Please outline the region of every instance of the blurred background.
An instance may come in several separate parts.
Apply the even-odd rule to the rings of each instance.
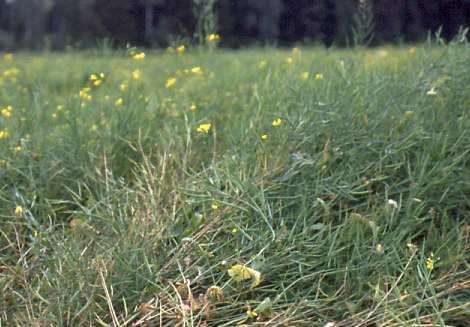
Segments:
[[[195,39],[195,35],[213,30],[221,35],[221,46],[240,47],[258,45],[269,45],[286,46],[300,43],[345,46],[353,41],[355,31],[362,29],[368,45],[378,45],[386,43],[419,42],[427,38],[429,32],[434,33],[441,29],[443,39],[450,39],[458,32],[460,27],[468,27],[470,23],[470,0],[371,0],[367,1],[351,0],[122,0],[0,0],[0,49],[47,48],[60,50],[70,46],[81,48],[95,46],[100,42],[107,42],[116,46],[130,45],[152,47],[163,47]]]

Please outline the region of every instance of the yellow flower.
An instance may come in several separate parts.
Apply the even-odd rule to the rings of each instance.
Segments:
[[[295,47],[292,49],[292,54],[295,58],[296,57],[300,56],[301,52],[301,50],[299,48]]]
[[[13,68],[5,70],[3,73],[4,77],[12,77],[12,78],[16,77],[19,74],[20,70],[14,67]]]
[[[165,87],[168,88],[169,88],[173,87],[176,83],[177,79],[176,81],[176,78],[172,77],[168,79],[167,80],[165,84]]]
[[[214,34],[209,34],[206,39],[209,43],[211,43],[216,42],[220,40],[220,36],[218,34],[212,33]]]
[[[265,141],[269,138],[268,134],[262,134],[261,136],[261,140]]]
[[[13,60],[14,57],[12,53],[5,53],[3,57],[4,60],[9,61]]]
[[[261,273],[251,268],[246,267],[245,265],[237,264],[233,266],[228,270],[229,277],[230,276],[234,281],[238,282],[246,280],[252,280],[251,288],[255,288],[257,286],[261,283]]]
[[[24,210],[23,210],[22,206],[18,205],[17,205],[14,211],[17,216],[18,214],[18,216],[22,214]]]
[[[52,117],[53,119],[57,119],[58,117],[58,115],[55,111],[53,114],[52,112]]]
[[[19,145],[13,148],[14,153],[15,152],[20,152],[22,149],[20,145]]]
[[[83,97],[91,90],[88,88],[82,88],[79,92],[79,96],[82,97]]]
[[[249,318],[253,318],[252,319],[257,317],[258,315],[256,311],[254,310],[248,309],[246,312],[246,313]]]
[[[408,52],[409,52],[410,55],[415,55],[417,50],[417,48],[415,47],[411,47],[413,48],[410,48]]]
[[[192,105],[188,108],[192,111],[196,111],[197,107],[196,104],[192,103],[194,104],[190,104]]]
[[[3,117],[8,118],[11,116],[12,111],[12,107],[10,105],[8,106],[7,106],[1,110],[1,113]]]
[[[384,248],[382,244],[378,243],[375,248],[376,253],[380,255],[384,253]]]
[[[432,269],[433,271],[434,267],[435,263],[440,259],[438,258],[434,258],[434,254],[431,252],[429,256],[426,260],[426,268],[431,271]]]
[[[213,210],[217,210],[218,209],[218,205],[214,202],[215,203],[212,203],[211,207]]]
[[[115,107],[116,106],[118,107],[123,105],[123,100],[122,98],[118,98],[115,103]]]
[[[261,69],[265,68],[267,65],[267,64],[266,60],[261,60],[258,64],[258,68]]]
[[[405,118],[411,118],[413,115],[413,111],[406,111],[404,114]]]
[[[185,53],[186,49],[186,46],[184,45],[180,45],[180,46],[176,48],[176,52],[179,54],[181,54]]]
[[[388,52],[387,50],[382,49],[381,48],[378,52],[379,59],[380,58],[382,59],[387,57],[389,53]]]
[[[208,134],[211,128],[212,124],[210,123],[203,123],[198,126],[197,131],[199,133],[203,133]]]
[[[5,139],[9,137],[9,132],[6,130],[2,130],[4,131],[0,131],[0,140],[3,139]]]
[[[197,67],[193,67],[191,70],[192,73],[196,75],[200,75],[202,74],[202,70],[200,66],[195,66]]]
[[[272,125],[273,127],[277,127],[281,125],[282,123],[282,119],[280,118],[278,118],[272,121]]]
[[[121,91],[125,92],[126,91],[128,90],[128,84],[126,83],[121,83],[119,87]]]
[[[286,63],[290,65],[293,64],[293,58],[292,57],[288,57],[287,59],[286,57]]]
[[[219,287],[214,285],[214,286],[209,287],[209,288],[206,292],[207,297],[211,299],[214,299],[220,301],[218,302],[223,301],[224,297],[224,293],[222,288]]]
[[[141,70],[137,69],[138,70],[134,70],[132,73],[132,78],[135,80],[139,80],[141,78],[142,72]]]
[[[96,88],[97,87],[101,85],[102,81],[103,80],[98,79],[94,81],[93,84]]]
[[[144,60],[146,56],[144,52],[139,52],[141,53],[135,53],[132,58],[135,60],[140,61],[140,60]]]
[[[306,80],[309,78],[309,72],[304,72],[300,75],[300,79],[305,81]]]
[[[319,81],[317,80],[323,80],[324,78],[323,74],[319,73],[315,75],[315,80]]]
[[[89,79],[91,80],[89,81],[94,81],[98,80],[98,76],[97,78],[96,74],[91,74]]]

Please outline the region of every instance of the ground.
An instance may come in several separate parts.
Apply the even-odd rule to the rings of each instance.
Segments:
[[[0,62],[0,317],[6,325],[68,326],[91,325],[233,326],[238,324],[277,326],[465,326],[470,319],[470,91],[470,51],[467,43],[446,45],[428,44],[415,47],[338,50],[307,48],[228,51],[187,47],[166,52],[133,50],[118,51],[102,48],[86,52],[5,54]]]

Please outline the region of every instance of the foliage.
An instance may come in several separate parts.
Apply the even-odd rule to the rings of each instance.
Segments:
[[[237,324],[274,326],[431,325],[464,326],[469,319],[470,189],[469,47],[462,37],[447,46],[430,44],[412,48],[392,48],[337,50],[310,48],[291,50],[198,51],[146,52],[134,48],[115,52],[105,51],[5,54],[0,63],[0,318],[6,325],[158,325],[233,326]]]
[[[343,46],[352,43],[377,45],[385,43],[395,43],[423,41],[428,31],[435,33],[441,26],[445,40],[451,40],[460,27],[468,27],[470,23],[469,9],[470,5],[467,0],[404,1],[314,0],[217,0],[115,0],[111,1],[87,0],[0,0],[0,48],[12,49],[49,47],[61,50],[69,46],[84,48],[93,47],[98,39],[111,39],[119,48],[128,44],[151,47],[171,47],[175,41],[191,40],[202,45],[207,35],[217,33],[223,36],[223,46],[238,47],[254,44],[270,44],[290,45],[295,43],[310,44],[323,43],[327,45]]]

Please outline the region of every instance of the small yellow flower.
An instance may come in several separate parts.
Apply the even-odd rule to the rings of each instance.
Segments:
[[[212,124],[210,123],[203,123],[198,126],[196,131],[199,133],[203,133],[208,134],[212,126]]]
[[[55,111],[53,114],[52,112],[52,117],[53,119],[57,119],[58,117],[58,115]]]
[[[282,119],[280,118],[278,118],[272,121],[272,125],[273,127],[277,127],[281,125],[282,123]]]
[[[122,98],[118,98],[115,102],[115,106],[119,107],[123,105],[123,100]]]
[[[179,54],[181,54],[185,53],[186,49],[186,46],[184,45],[180,45],[180,46],[176,48],[176,52]]]
[[[139,61],[144,60],[146,56],[144,52],[139,52],[141,53],[135,53],[132,58],[135,60]]]
[[[237,265],[232,266],[228,271],[229,276],[235,281],[238,282],[251,279],[252,281],[251,288],[255,288],[257,286],[261,283],[261,274],[260,272],[253,269],[240,264],[235,264]]]
[[[192,111],[196,111],[197,107],[196,104],[192,103],[194,104],[190,104],[192,105],[188,108]]]
[[[262,134],[261,136],[261,140],[265,141],[268,140],[269,137],[268,134]]]
[[[220,40],[220,36],[218,34],[212,33],[214,34],[209,34],[206,39],[209,43],[214,43]]]
[[[96,74],[91,74],[89,79],[91,80],[89,81],[94,81],[98,80],[98,76],[97,78]]]
[[[9,132],[6,130],[2,130],[4,131],[0,131],[0,140],[3,139],[5,139],[9,137]]]
[[[202,70],[200,66],[195,66],[197,67],[193,67],[191,70],[192,73],[196,75],[200,75],[202,74]]]
[[[120,90],[124,92],[128,90],[128,84],[126,83],[121,83],[119,87]]]
[[[323,80],[324,78],[323,74],[319,73],[315,75],[315,80],[320,81],[318,80]]]
[[[6,61],[10,61],[13,60],[14,57],[12,53],[6,53],[3,55],[3,59]]]
[[[309,72],[304,72],[300,75],[300,79],[304,81],[308,79],[309,77]]]
[[[176,83],[177,82],[176,78],[172,77],[168,79],[167,80],[165,84],[165,87],[168,88],[169,88],[173,87]]]
[[[267,65],[267,64],[266,60],[261,60],[258,64],[258,68],[261,69],[265,68]]]
[[[417,250],[417,246],[411,242],[408,242],[407,245],[408,249],[412,251],[416,251]]]
[[[22,149],[23,148],[19,145],[15,147],[14,146],[13,151],[17,153],[21,151]]]
[[[206,292],[207,297],[211,299],[214,299],[220,301],[218,302],[223,301],[224,297],[224,293],[222,288],[219,287],[214,285],[214,286],[209,287],[209,288]]]
[[[89,87],[86,87],[82,88],[79,92],[80,99],[81,98],[85,100],[90,101],[92,97],[91,96],[89,93],[90,92],[90,88]]]
[[[384,248],[382,244],[378,243],[375,248],[376,253],[380,255],[384,253]]]
[[[213,202],[211,206],[212,210],[217,210],[218,209],[218,205],[214,202],[214,204]]]
[[[382,59],[385,58],[389,55],[389,52],[387,50],[381,49],[378,52],[379,59],[380,58]]]
[[[287,59],[286,57],[286,63],[289,65],[293,64],[293,58],[292,57],[288,57]]]
[[[140,80],[142,73],[142,71],[138,69],[136,71],[135,69],[132,73],[132,78],[135,80]]]
[[[9,118],[11,115],[12,111],[12,107],[10,105],[8,106],[7,106],[1,110],[1,115],[5,118]]]
[[[435,264],[439,259],[440,258],[435,258],[433,252],[431,252],[429,256],[426,260],[426,268],[431,271],[432,270],[434,269]]]
[[[101,85],[102,84],[102,80],[98,79],[94,81],[93,84],[96,88],[97,87]]]
[[[257,317],[258,315],[256,311],[254,310],[248,309],[246,312],[246,313],[248,317],[253,319]]]
[[[22,214],[24,210],[23,210],[22,206],[18,205],[17,205],[14,211],[15,215],[19,215],[18,216]]]
[[[413,111],[406,111],[404,114],[405,118],[411,118],[413,115]]]
[[[413,47],[408,50],[408,51],[410,55],[415,55],[417,50],[417,48],[415,47]]]
[[[12,78],[16,77],[19,74],[20,70],[14,67],[13,68],[5,70],[3,73],[4,77],[10,78],[8,77]]]

